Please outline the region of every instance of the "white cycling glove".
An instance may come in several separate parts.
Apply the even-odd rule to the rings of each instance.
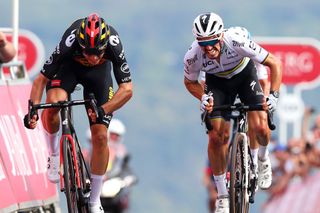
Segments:
[[[201,99],[201,103],[200,108],[203,113],[206,109],[206,106],[208,106],[210,102],[211,99],[213,102],[213,98],[212,96],[207,94],[203,94]]]
[[[274,112],[276,109],[278,100],[278,96],[277,98],[276,95],[272,93],[271,92],[267,99],[267,104],[270,112]]]

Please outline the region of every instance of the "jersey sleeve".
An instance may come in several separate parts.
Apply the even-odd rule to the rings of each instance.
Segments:
[[[61,39],[59,43],[56,47],[52,54],[50,55],[49,59],[47,59],[41,71],[41,73],[49,79],[51,79],[56,75],[60,68],[62,62],[68,58],[71,58],[72,52],[77,42],[75,42],[76,38],[76,32],[79,25],[81,21],[81,19],[78,20],[74,22],[73,22],[71,26],[66,30]]]
[[[191,81],[197,81],[199,77],[200,71],[202,66],[201,61],[201,54],[199,54],[199,52],[197,48],[199,48],[195,42],[193,42],[193,43],[186,53],[184,57],[184,77]]]
[[[267,51],[254,41],[250,39],[241,37],[239,37],[240,41],[234,40],[234,45],[235,50],[243,56],[248,57],[256,62],[261,63],[263,63],[267,57],[269,53]]]
[[[125,56],[125,52],[121,41],[119,36],[115,29],[111,26],[110,27],[110,36],[106,55],[110,58],[112,62],[114,75],[116,80],[118,84],[124,83],[131,82],[131,75],[128,63]]]

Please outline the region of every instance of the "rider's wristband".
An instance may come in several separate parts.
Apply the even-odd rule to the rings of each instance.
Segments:
[[[270,91],[270,94],[277,98],[279,98],[279,92],[277,91]]]

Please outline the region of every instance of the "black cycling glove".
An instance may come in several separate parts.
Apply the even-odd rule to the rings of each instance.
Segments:
[[[24,126],[29,129],[31,129],[30,124],[31,119],[35,114],[37,118],[36,119],[38,122],[39,118],[37,111],[33,111],[35,112],[30,113],[30,117],[29,118],[29,114],[27,114],[25,115],[23,120],[24,122]]]
[[[99,123],[103,123],[104,119],[106,116],[106,114],[103,108],[101,107],[102,106],[98,107],[98,115],[97,122]]]

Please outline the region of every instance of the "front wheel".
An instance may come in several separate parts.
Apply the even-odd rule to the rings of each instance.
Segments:
[[[245,170],[246,168],[244,160],[244,154],[243,137],[241,134],[237,134],[231,148],[230,152],[231,156],[230,158],[231,162],[230,167],[230,184],[229,188],[230,200],[230,213],[244,213],[249,211],[249,204],[247,201],[247,190],[245,186],[245,182],[246,176]]]
[[[65,191],[64,191],[66,196],[68,211],[70,213],[77,213],[77,199],[75,174],[75,170],[73,164],[73,158],[71,144],[68,138],[66,136],[63,140],[63,176]]]

